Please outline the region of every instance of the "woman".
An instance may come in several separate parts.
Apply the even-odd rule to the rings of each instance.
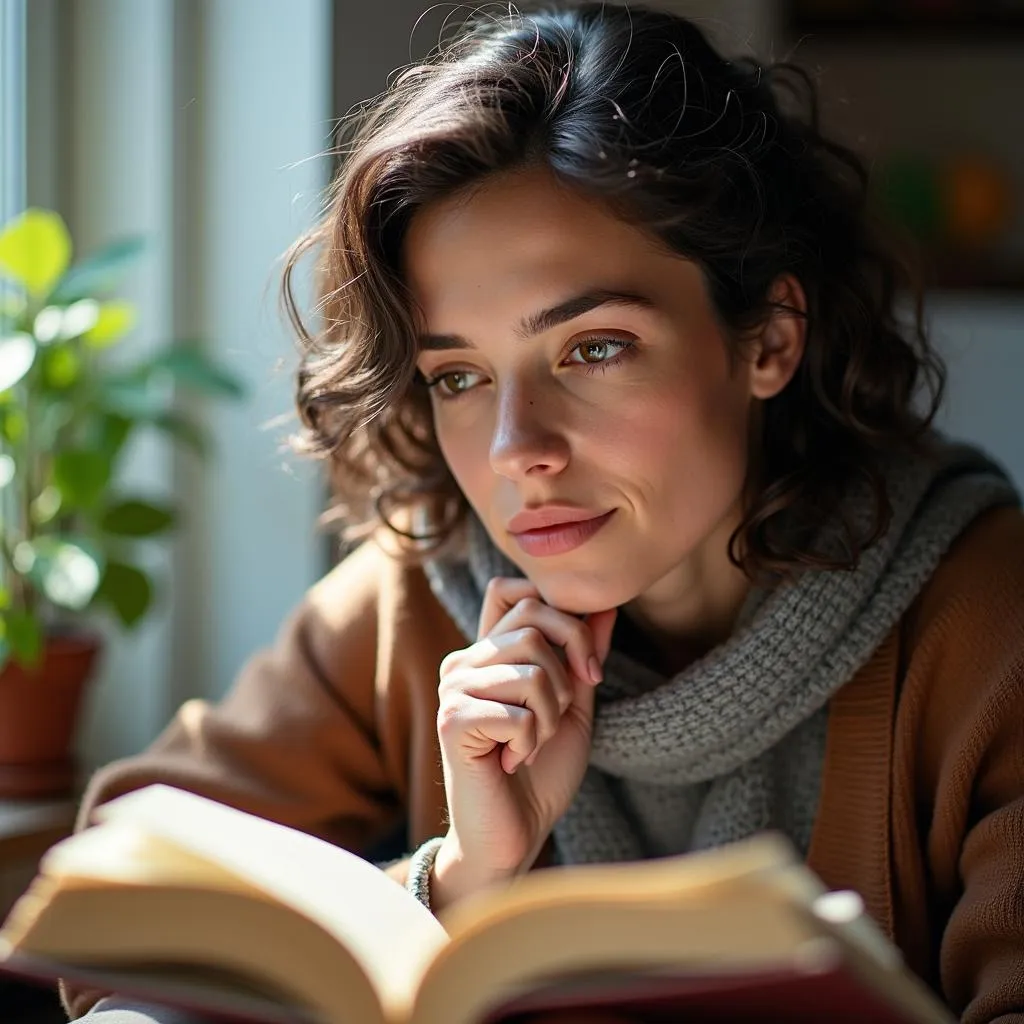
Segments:
[[[407,69],[359,120],[321,225],[293,251],[284,282],[305,249],[320,252],[320,324],[313,332],[288,304],[306,349],[297,387],[304,448],[330,460],[344,523],[367,542],[312,590],[271,651],[255,657],[219,707],[191,701],[149,751],[101,771],[85,797],[81,825],[99,802],[154,780],[184,786],[374,855],[388,830],[404,826],[412,854],[386,868],[434,909],[540,864],[634,859],[714,846],[769,827],[784,831],[829,885],[856,888],[913,967],[965,1022],[1024,1020],[1024,730],[1024,526],[1013,487],[981,453],[947,443],[930,430],[943,374],[917,317],[904,329],[893,308],[902,272],[869,223],[860,161],[817,131],[810,83],[791,69],[722,59],[691,23],[668,14],[595,2],[553,14],[480,16],[426,63]],[[138,1021],[115,997],[99,1003],[90,1022]],[[71,992],[72,1013],[84,1013],[98,994]]]

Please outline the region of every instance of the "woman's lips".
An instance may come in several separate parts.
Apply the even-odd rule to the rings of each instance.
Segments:
[[[596,534],[609,520],[614,513],[614,509],[592,518],[555,524],[548,526],[511,533],[513,537],[525,553],[534,557],[543,557],[567,553],[580,546]]]

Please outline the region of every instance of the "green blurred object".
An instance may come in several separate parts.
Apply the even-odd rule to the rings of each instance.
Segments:
[[[883,213],[896,224],[906,229],[922,242],[932,243],[940,238],[943,227],[943,203],[939,171],[933,163],[925,158],[913,155],[892,156],[881,168],[875,179],[875,194]]]
[[[202,427],[174,407],[178,389],[218,399],[243,397],[243,387],[228,370],[209,358],[197,342],[176,342],[133,364],[109,359],[107,353],[135,326],[135,309],[110,294],[145,247],[142,239],[119,240],[72,266],[72,241],[62,218],[51,210],[29,209],[5,225],[0,235],[0,561],[0,669],[11,660],[28,669],[44,656],[48,637],[76,632],[96,610],[107,610],[126,628],[139,624],[150,610],[155,584],[138,563],[138,542],[165,535],[180,520],[175,509],[155,497],[122,492],[118,469],[127,441],[139,431],[154,430],[202,455],[210,448]]]
[[[942,234],[942,193],[938,170],[933,163],[923,157],[901,156],[892,158],[883,167],[877,178],[877,196],[884,212],[891,220],[910,231],[917,240],[933,244]]]

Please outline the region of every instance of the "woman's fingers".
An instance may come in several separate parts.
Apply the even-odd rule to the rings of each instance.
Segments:
[[[532,753],[536,746],[536,717],[530,709],[477,697],[462,693],[443,703],[438,711],[438,735],[446,749],[456,745],[472,757],[488,757],[497,745],[504,745],[501,755],[501,767],[509,774]]]
[[[496,664],[480,668],[453,672],[443,683],[439,692],[441,703],[458,702],[463,695],[485,701],[491,701],[527,710],[533,715],[535,748],[541,746],[556,734],[563,709],[557,694],[556,686],[545,670],[534,664]]]
[[[539,599],[540,595],[538,590],[530,581],[520,578],[496,577],[490,580],[485,591],[478,627],[478,639],[491,633],[495,626],[519,601],[530,597]]]
[[[456,744],[469,758],[488,755],[497,745],[504,745],[500,758],[503,771],[512,772],[522,763],[532,764],[543,746],[558,733],[562,716],[576,701],[588,713],[592,713],[592,687],[602,679],[602,664],[608,652],[616,614],[614,608],[581,618],[545,604],[534,584],[525,579],[494,578],[488,586],[479,622],[479,640],[468,648],[452,653],[441,662],[438,725],[442,740]]]
[[[596,655],[599,662],[602,667],[610,649],[613,631],[617,616],[617,607],[594,613],[587,616],[586,622],[592,636]]]
[[[541,629],[551,644],[564,650],[566,658],[574,674],[582,681],[599,682],[602,677],[602,666],[609,650],[616,614],[616,608],[593,613],[582,619],[544,603],[537,588],[527,579],[497,577],[488,582],[479,624],[478,638],[482,638],[529,626]]]
[[[511,632],[487,637],[465,649],[450,654],[442,661],[440,675],[442,691],[450,686],[449,680],[456,674],[463,678],[469,678],[465,672],[493,665],[532,665],[542,670],[553,687],[560,711],[564,711],[573,701],[573,686],[557,653],[541,630],[531,626],[526,626]]]
[[[546,604],[538,597],[529,596],[522,599],[505,614],[492,628],[491,635],[505,633],[522,628],[534,628],[542,633],[550,644],[563,649],[567,663],[578,680],[596,683],[601,679],[600,663],[591,630],[583,620]]]

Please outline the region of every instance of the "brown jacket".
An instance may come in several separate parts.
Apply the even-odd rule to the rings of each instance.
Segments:
[[[955,544],[918,600],[873,656],[831,703],[821,795],[808,861],[829,886],[859,890],[872,914],[902,949],[908,964],[936,989],[966,1024],[1024,1024],[1024,514],[1003,508],[983,515]],[[157,780],[193,790],[361,851],[406,819],[411,845],[443,832],[445,803],[435,726],[438,663],[466,643],[432,593],[421,570],[401,565],[368,543],[312,588],[271,648],[250,660],[221,704],[190,700],[149,750],[100,770],[87,789],[79,825],[98,803]],[[71,1013],[82,1015],[98,994],[66,991]]]

